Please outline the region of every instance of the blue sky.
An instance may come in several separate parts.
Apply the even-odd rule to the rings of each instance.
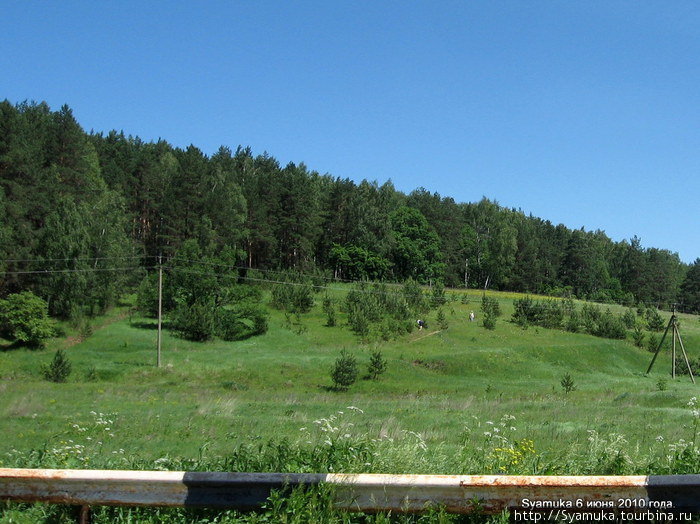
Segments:
[[[697,208],[700,184],[700,5],[695,2],[567,2],[563,1],[359,2],[233,2],[34,2],[6,0],[0,6],[0,99],[47,101],[55,110],[66,102],[86,130],[121,130],[150,141],[162,137],[177,146],[196,145],[209,155],[221,146],[250,146],[255,153],[269,152],[282,163],[304,161],[311,169],[345,178],[391,181],[405,192],[421,186],[464,203],[485,197],[573,228],[602,229],[616,241],[638,235],[644,245],[677,251],[686,263],[700,256],[700,231]]]

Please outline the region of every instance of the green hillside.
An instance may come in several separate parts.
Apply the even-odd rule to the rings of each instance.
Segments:
[[[671,380],[669,351],[664,350],[650,376],[644,374],[652,355],[648,350],[635,347],[630,340],[612,340],[532,326],[525,330],[510,321],[515,293],[494,293],[503,311],[493,332],[482,327],[480,294],[472,291],[466,299],[453,300],[444,307],[449,327],[439,332],[433,311],[427,319],[429,328],[389,341],[361,342],[346,326],[345,315],[340,312],[337,327],[326,327],[319,299],[310,313],[300,316],[300,323],[273,309],[268,333],[239,342],[189,342],[164,331],[162,368],[155,368],[155,320],[137,317],[125,303],[97,321],[92,335],[83,340],[66,325],[67,337],[50,341],[47,350],[11,349],[0,352],[0,434],[12,436],[0,441],[0,466],[26,465],[31,450],[81,444],[94,462],[116,457],[133,464],[140,459],[149,463],[164,457],[196,458],[205,448],[207,457],[224,457],[242,443],[286,440],[302,444],[316,437],[330,415],[348,438],[401,440],[419,438],[421,445],[450,457],[483,446],[490,428],[500,425],[510,444],[530,439],[538,456],[551,463],[561,456],[585,452],[593,435],[625,439],[630,454],[656,453],[670,442],[693,440],[696,420],[687,404],[698,392],[686,375]],[[360,379],[345,392],[331,389],[330,369],[344,347],[357,358],[363,376],[372,350],[379,349],[388,362],[388,371],[376,380]],[[56,348],[64,348],[74,370],[65,385],[44,381],[40,366],[49,364]],[[681,315],[681,333],[693,360],[700,354],[700,323],[695,316]],[[446,459],[424,464],[419,472],[456,473],[465,471],[465,463]],[[568,372],[576,388],[567,394],[560,383]],[[67,465],[86,465],[68,451]],[[417,466],[407,458],[405,464],[396,463],[396,471]],[[468,322],[469,311],[475,311],[476,322]]]

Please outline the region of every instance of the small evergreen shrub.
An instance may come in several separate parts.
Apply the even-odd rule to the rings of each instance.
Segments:
[[[402,291],[403,297],[411,311],[415,313],[425,313],[429,308],[425,297],[419,284],[410,278],[403,284]]]
[[[647,341],[646,348],[647,346],[648,351],[654,353],[657,349],[659,345],[659,339],[656,333],[650,333],[648,338]]]
[[[341,352],[340,357],[336,360],[332,369],[331,370],[331,377],[334,389],[343,391],[348,389],[357,380],[358,372],[358,368],[356,358],[343,349]]]
[[[484,315],[483,324],[484,328],[491,330],[495,330],[496,324],[496,317],[490,312],[486,312]]]
[[[365,339],[369,335],[370,329],[370,323],[364,310],[359,307],[355,307],[348,312],[348,322],[351,330],[357,335]]]
[[[215,334],[224,340],[231,341],[236,340],[240,340],[265,333],[268,328],[268,314],[265,308],[258,304],[251,302],[244,302],[218,308],[217,307],[215,323]]]
[[[448,329],[449,325],[447,321],[446,315],[442,309],[439,309],[437,313],[437,317],[436,319],[438,326],[440,330],[444,330]]]
[[[624,324],[627,329],[634,329],[636,322],[636,315],[633,309],[628,308],[622,316],[622,320]]]
[[[213,301],[208,300],[199,300],[191,305],[184,303],[179,304],[169,320],[174,330],[181,336],[186,339],[194,341],[205,341],[210,339],[214,336],[215,330],[215,314]]]
[[[376,350],[371,353],[368,368],[368,375],[370,379],[377,380],[378,376],[382,374],[386,371],[387,367],[387,361],[382,355],[381,351]]]
[[[271,304],[274,308],[295,313],[306,313],[310,311],[314,304],[314,285],[309,281],[294,281],[293,277],[289,276],[284,283],[275,285],[272,291],[272,295]]]
[[[641,326],[635,325],[634,329],[632,333],[632,336],[635,346],[641,348],[644,346],[645,334]]]
[[[443,284],[441,281],[437,281],[433,286],[430,301],[432,308],[438,308],[446,303],[445,289]]]
[[[336,313],[334,303],[332,299],[327,294],[323,300],[323,310],[326,315],[326,326],[330,327],[334,327],[336,324]]]
[[[658,332],[663,330],[665,325],[664,320],[656,309],[648,308],[645,315],[646,316],[647,326],[650,331],[654,331]]]
[[[574,309],[570,314],[565,322],[565,326],[566,330],[572,333],[577,333],[580,329],[580,316],[578,312]]]
[[[613,339],[622,339],[626,338],[626,329],[622,318],[614,315],[612,313],[608,308],[600,317],[592,333],[596,336]]]
[[[600,308],[592,304],[584,304],[581,310],[581,323],[584,328],[588,333],[593,334],[597,329],[597,325],[602,315]]]
[[[576,390],[575,382],[569,373],[566,373],[561,379],[560,383],[565,393],[567,394],[575,390]]]
[[[62,383],[66,382],[69,375],[70,375],[72,366],[62,350],[57,350],[52,361],[49,365],[42,368],[42,374],[46,380],[57,383]]]

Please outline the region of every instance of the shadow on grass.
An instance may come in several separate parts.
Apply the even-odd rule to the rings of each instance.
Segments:
[[[46,348],[42,346],[31,346],[24,344],[20,341],[15,341],[11,342],[7,341],[2,341],[4,342],[0,342],[0,352],[4,352],[21,349],[27,349],[33,351],[40,351]]]
[[[142,329],[156,330],[158,326],[156,319],[152,321],[136,321],[130,322],[130,326],[135,328]],[[163,322],[162,326],[163,330],[167,328],[167,324]]]
[[[331,385],[319,385],[318,388],[323,391],[328,392],[338,393],[339,392],[347,392],[349,389],[349,387],[342,387]]]

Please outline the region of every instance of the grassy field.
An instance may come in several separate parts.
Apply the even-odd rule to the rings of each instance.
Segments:
[[[303,329],[288,325],[282,313],[273,311],[268,334],[240,342],[191,343],[164,331],[162,368],[155,368],[155,321],[127,315],[127,306],[113,310],[84,342],[72,337],[53,341],[46,350],[11,349],[0,353],[0,432],[9,437],[0,442],[0,460],[9,465],[6,453],[12,449],[23,451],[52,444],[55,439],[73,435],[73,425],[90,426],[98,413],[109,413],[114,426],[103,441],[105,451],[120,450],[154,460],[165,455],[194,457],[205,444],[209,453],[224,454],[236,443],[253,439],[300,439],[301,428],[314,429],[314,422],[351,406],[361,409],[353,418],[353,431],[377,438],[400,438],[408,432],[418,433],[427,444],[457,448],[484,434],[480,429],[506,416],[513,417],[514,437],[532,439],[539,451],[552,453],[586,445],[589,431],[623,434],[631,446],[651,447],[659,440],[693,439],[694,420],[686,404],[698,392],[686,376],[671,381],[669,352],[662,354],[650,376],[644,375],[652,354],[627,342],[534,327],[524,330],[509,321],[514,295],[494,293],[504,312],[493,332],[481,327],[478,294],[473,293],[468,304],[453,302],[445,307],[450,328],[437,333],[435,319],[428,318],[430,327],[390,342],[361,344],[344,325],[328,328],[319,306],[302,318]],[[372,349],[380,349],[389,362],[387,373],[378,380],[360,380],[346,392],[332,391],[329,370],[343,347],[355,354],[363,372]],[[57,347],[65,347],[74,370],[67,384],[45,382],[39,368],[50,361]],[[700,324],[696,317],[681,315],[683,338],[693,358],[700,352]],[[576,390],[566,395],[559,382],[566,372],[575,380]],[[470,310],[476,310],[477,322],[466,321]]]
[[[340,314],[338,327],[326,327],[319,300],[311,312],[301,317],[302,326],[290,325],[282,312],[272,311],[268,333],[240,342],[189,342],[164,331],[162,368],[155,368],[155,320],[130,315],[127,303],[95,321],[94,333],[83,341],[68,327],[66,338],[52,340],[45,350],[10,349],[0,351],[0,467],[35,466],[187,469],[191,468],[255,468],[256,462],[226,462],[228,456],[242,457],[245,449],[264,454],[271,442],[312,449],[343,442],[368,444],[377,458],[363,462],[317,462],[291,459],[286,463],[257,463],[258,468],[298,471],[335,469],[422,473],[644,473],[670,463],[694,441],[699,418],[688,403],[699,391],[686,376],[671,380],[669,351],[662,353],[649,377],[644,374],[652,355],[628,342],[535,327],[525,330],[510,322],[515,294],[494,293],[504,313],[493,332],[481,324],[480,293],[470,291],[468,304],[458,299],[445,305],[449,329],[437,332],[434,311],[428,319],[429,328],[389,342],[359,343]],[[363,372],[372,350],[379,349],[388,360],[388,371],[377,380],[359,380],[347,391],[332,391],[329,370],[343,347],[356,356]],[[50,362],[56,348],[64,348],[74,368],[67,384],[44,381],[39,368]],[[700,355],[700,323],[695,316],[680,315],[683,339],[692,359]],[[559,383],[566,372],[574,379],[576,389],[566,394]],[[467,321],[471,310],[477,314],[477,322]]]

